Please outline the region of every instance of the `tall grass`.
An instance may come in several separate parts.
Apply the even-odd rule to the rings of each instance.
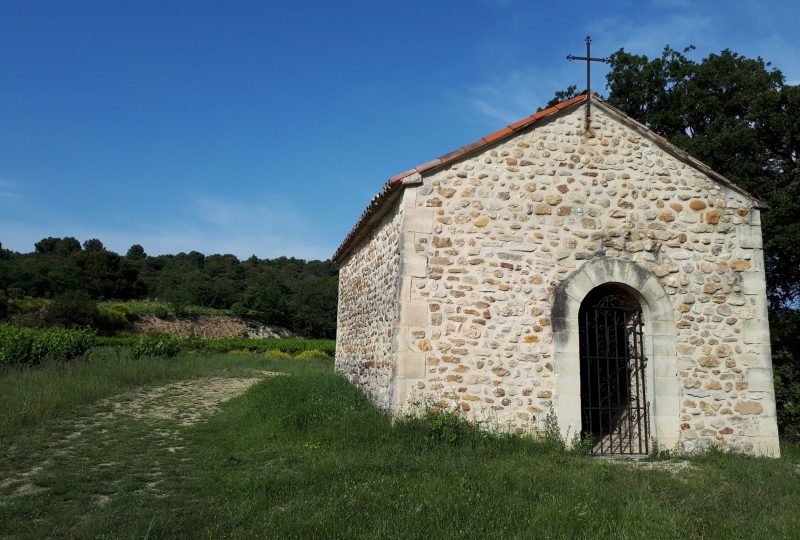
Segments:
[[[63,404],[49,415],[54,421],[0,439],[17,450],[0,456],[0,467],[26,472],[50,459],[40,472],[19,482],[35,482],[42,492],[0,499],[1,533],[16,537],[62,537],[251,538],[795,538],[800,527],[797,446],[787,445],[781,460],[714,453],[688,459],[688,466],[667,462],[631,464],[591,459],[563,453],[556,445],[526,437],[486,435],[453,418],[391,419],[371,405],[362,393],[332,373],[330,361],[274,360],[252,355],[127,362],[108,349],[100,356],[65,366],[64,373],[49,365],[36,370],[17,370],[0,375],[1,411],[38,385],[52,385],[40,400]],[[248,373],[253,369],[283,370],[292,376],[271,377],[221,406],[218,413],[184,429],[166,420],[116,417],[59,447],[70,453],[60,456],[52,450],[53,430],[62,429],[71,411],[91,412],[99,409],[70,402],[70,396],[102,395],[135,385],[186,377],[212,376],[222,371]],[[70,381],[62,394],[58,380]]]
[[[162,358],[145,358],[134,361],[128,358],[127,351],[122,349],[99,348],[91,351],[82,358],[66,364],[50,362],[31,368],[15,366],[0,367],[0,438],[11,435],[46,420],[62,416],[76,410],[81,406],[135,387],[164,381],[207,376],[214,373],[236,374],[241,373],[252,373],[252,369],[294,371],[306,369],[312,363],[273,359],[261,356],[244,357],[213,355],[196,357]]]
[[[213,339],[185,338],[187,339],[175,339],[181,351],[194,351],[212,354],[221,354],[236,350],[248,350],[252,352],[263,353],[273,350],[281,351],[293,355],[309,350],[316,350],[321,351],[332,357],[335,353],[335,340],[323,339],[288,338],[266,339],[237,338]],[[141,338],[138,336],[120,336],[116,337],[98,337],[98,344],[106,346],[123,347],[132,347]]]
[[[339,378],[327,374],[274,378],[256,387],[221,414],[187,435],[208,468],[200,482],[185,490],[204,502],[214,500],[202,518],[189,516],[179,529],[183,535],[222,536],[235,522],[238,534],[274,537],[375,538],[584,538],[793,537],[800,526],[800,482],[793,462],[718,453],[689,459],[691,468],[657,471],[566,454],[555,445],[528,437],[487,435],[459,424],[444,432],[435,418],[392,421],[368,403],[363,394]],[[160,518],[161,534],[167,534],[172,526]]]

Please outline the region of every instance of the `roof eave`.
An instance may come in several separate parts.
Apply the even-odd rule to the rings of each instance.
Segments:
[[[511,124],[504,128],[433,160],[424,163],[388,179],[381,191],[371,201],[359,219],[332,256],[332,260],[338,263],[344,259],[358,239],[365,236],[358,231],[372,220],[391,193],[408,185],[421,182],[423,175],[428,175],[443,167],[471,156],[503,142],[542,120],[578,105],[586,100],[586,92],[582,93],[570,99],[543,110]]]
[[[509,125],[472,143],[392,177],[388,179],[381,191],[371,201],[359,219],[332,256],[333,262],[340,262],[345,258],[352,248],[367,233],[362,228],[368,228],[384,215],[382,209],[389,199],[406,186],[420,183],[423,177],[457,161],[468,158],[516,135],[544,119],[583,103],[586,99],[586,91],[578,95]],[[769,206],[740,187],[733,182],[704,163],[670,142],[665,138],[601,99],[597,94],[593,92],[592,99],[597,106],[621,122],[658,145],[669,154],[709,176],[727,188],[741,195],[750,201],[755,209],[769,210]]]

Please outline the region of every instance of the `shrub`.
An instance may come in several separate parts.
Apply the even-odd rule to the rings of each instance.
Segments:
[[[557,416],[553,404],[551,403],[548,412],[544,419],[544,423],[543,428],[540,434],[542,436],[543,440],[561,449],[566,449],[566,441],[561,432]]]
[[[111,310],[117,312],[125,316],[128,320],[132,320],[135,316],[134,312],[131,307],[124,303],[115,303],[108,308]]]
[[[45,317],[47,308],[52,302],[52,300],[40,298],[24,297],[20,298],[14,296],[14,292],[10,291],[8,303],[8,309],[7,318],[15,325],[37,327],[45,326]]]
[[[181,348],[178,341],[170,336],[159,334],[145,334],[135,341],[131,347],[129,353],[129,358],[136,360],[145,357],[158,357],[171,358],[176,356]]]
[[[235,303],[231,308],[231,312],[235,315],[241,317],[247,317],[249,310],[244,306],[240,303]]]
[[[8,300],[6,294],[2,291],[0,291],[0,319],[5,319],[8,314]]]
[[[327,354],[325,352],[315,349],[309,349],[301,352],[294,357],[300,359],[323,358],[327,357]]]
[[[248,349],[234,349],[230,351],[229,350],[228,354],[234,356],[249,356],[253,354],[253,351],[252,351]]]
[[[0,364],[15,364],[34,365],[46,360],[54,360],[65,361],[80,356],[95,344],[95,333],[90,329],[68,330],[61,328],[40,329],[15,327],[8,325],[0,325]]]
[[[126,329],[133,316],[132,310],[124,304],[114,304],[110,306],[98,306],[98,314],[96,318],[96,323],[99,329],[112,334],[118,331]]]
[[[288,359],[292,358],[292,355],[284,351],[277,349],[269,349],[262,354],[268,357],[275,358]]]
[[[430,409],[425,411],[422,417],[422,421],[427,437],[434,440],[450,443],[454,443],[464,439],[476,429],[471,427],[465,419],[457,412],[449,410],[438,410]]]
[[[50,324],[59,325],[68,328],[79,328],[93,325],[96,321],[98,316],[97,304],[89,296],[85,291],[79,291],[69,291],[55,297],[51,305],[47,307],[46,321]]]

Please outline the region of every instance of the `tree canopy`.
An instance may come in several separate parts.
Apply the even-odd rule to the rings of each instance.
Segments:
[[[800,441],[800,309],[800,164],[800,86],[787,84],[782,73],[760,58],[748,58],[727,49],[698,61],[688,58],[693,46],[679,52],[667,46],[659,58],[629,53],[621,49],[611,56],[611,69],[607,76],[608,102],[685,150],[771,207],[761,215],[769,302],[772,352],[779,426],[783,437]],[[572,86],[556,93],[549,106],[576,95],[577,87]]]
[[[338,274],[338,268],[330,261],[306,261],[293,258],[259,259],[254,256],[242,262],[233,255],[205,255],[195,251],[172,255],[148,256],[141,245],[135,244],[122,256],[105,248],[99,239],[90,239],[81,244],[76,238],[46,238],[37,243],[33,253],[16,253],[0,248],[0,318],[5,313],[5,298],[39,297],[44,298],[62,297],[66,293],[80,292],[95,300],[157,299],[171,303],[179,309],[189,305],[231,310],[257,318],[267,323],[282,326],[309,337],[333,337],[335,333]]]
[[[698,61],[689,58],[692,47],[679,51],[666,47],[660,57],[652,59],[620,49],[610,57],[611,69],[607,76],[608,102],[693,155],[767,204],[771,209],[763,214],[763,234],[770,306],[777,309],[797,307],[800,297],[800,239],[800,167],[797,162],[800,151],[800,86],[786,84],[784,74],[760,58],[748,58],[727,49]],[[565,90],[557,92],[551,104],[576,95],[576,86],[571,86]]]

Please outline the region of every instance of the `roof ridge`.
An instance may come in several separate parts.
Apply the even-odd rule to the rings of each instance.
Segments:
[[[337,261],[349,248],[353,243],[362,227],[372,218],[390,195],[403,185],[401,181],[415,174],[422,173],[450,163],[476,150],[492,144],[524,129],[536,122],[561,110],[586,99],[586,90],[577,95],[515,122],[470,144],[389,178],[379,193],[372,198],[366,209],[332,256],[332,261]]]
[[[521,130],[541,119],[574,104],[586,100],[586,90],[569,99],[565,100],[510,124],[474,142],[403,172],[388,179],[388,183],[397,182],[416,173],[421,173],[436,167],[447,164],[475,150]]]
[[[385,202],[389,198],[404,185],[403,180],[416,174],[420,174],[451,163],[473,152],[505,139],[527,128],[540,120],[586,100],[588,92],[584,91],[575,96],[542,110],[511,124],[472,143],[389,178],[379,193],[374,197],[332,257],[337,262],[351,247],[362,229],[378,212]],[[671,143],[664,137],[605,101],[593,91],[592,98],[607,112],[617,116],[635,130],[654,141],[675,157],[689,164],[725,186],[750,199],[756,208],[767,208],[764,203],[730,180],[684,150]]]

